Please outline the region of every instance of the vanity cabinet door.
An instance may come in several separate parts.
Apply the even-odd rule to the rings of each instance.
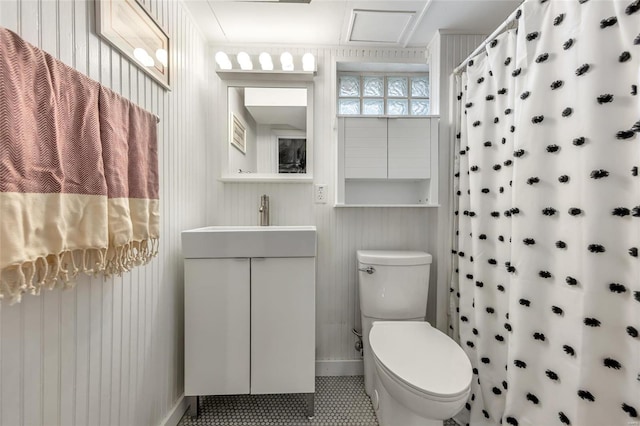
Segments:
[[[315,386],[315,258],[252,258],[251,264],[251,394],[280,393],[307,393],[314,392]]]
[[[185,259],[185,396],[201,395],[248,394],[250,389],[250,260],[246,258],[228,258],[224,259]]]

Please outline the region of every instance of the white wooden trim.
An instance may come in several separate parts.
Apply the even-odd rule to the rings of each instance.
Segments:
[[[336,189],[336,205],[344,204],[345,200],[345,145],[344,141],[345,135],[345,118],[337,118],[338,126],[338,133],[336,174],[337,172]]]
[[[436,206],[439,200],[438,193],[438,179],[440,174],[439,165],[439,140],[440,118],[436,120],[431,120],[430,135],[430,146],[431,150],[430,155],[431,166],[430,185],[430,189],[428,201],[434,201]]]
[[[183,393],[177,401],[173,407],[161,422],[159,426],[177,426],[180,421],[188,408],[186,400]]]

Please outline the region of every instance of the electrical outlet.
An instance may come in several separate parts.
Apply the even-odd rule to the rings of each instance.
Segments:
[[[314,189],[314,195],[315,203],[318,204],[323,204],[327,203],[328,196],[327,191],[328,193],[328,186],[325,184],[315,184]]]

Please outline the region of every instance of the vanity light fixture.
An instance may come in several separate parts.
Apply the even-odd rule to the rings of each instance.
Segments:
[[[220,68],[220,69],[225,70],[231,70],[232,68],[232,64],[228,56],[225,52],[220,51],[216,53],[215,58],[216,62]]]
[[[305,53],[302,58],[303,71],[307,71],[312,72],[316,70],[315,57],[310,53]]]
[[[280,64],[274,62],[278,60],[278,56],[274,57],[272,53],[264,52],[259,53],[235,52],[228,54],[223,51],[219,51],[215,54],[216,68],[217,75],[224,80],[239,79],[243,80],[250,79],[279,78],[300,81],[312,81],[317,73],[317,63],[313,54],[309,52],[298,55],[294,55],[289,52],[284,52],[279,56]]]
[[[135,58],[145,66],[148,67],[153,67],[155,64],[154,60],[144,48],[136,48],[133,53]]]
[[[259,60],[261,67],[262,70],[267,71],[272,71],[274,68],[272,59],[270,54],[266,52],[262,52],[259,56]]]
[[[280,59],[283,71],[293,71],[294,69],[293,58],[290,52],[285,52],[281,54]]]
[[[253,64],[250,57],[249,56],[246,52],[239,52],[237,56],[237,60],[242,70],[253,70]]]

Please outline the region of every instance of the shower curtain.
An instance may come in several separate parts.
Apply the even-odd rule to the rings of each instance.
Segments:
[[[474,374],[470,399],[456,419],[464,425],[529,425],[624,426],[640,424],[640,139],[640,1],[528,0],[522,4],[510,29],[490,41],[479,55],[468,61],[465,71],[455,77],[455,103],[454,258],[450,297],[450,330],[471,359]]]

